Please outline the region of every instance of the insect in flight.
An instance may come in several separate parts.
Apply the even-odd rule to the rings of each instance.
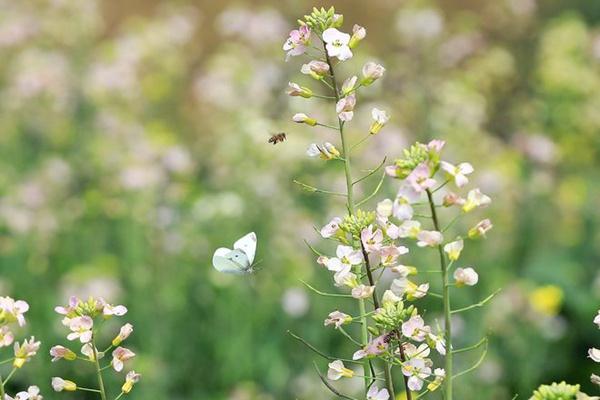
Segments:
[[[282,132],[276,134],[274,134],[269,138],[268,143],[273,143],[271,144],[275,145],[286,140],[286,133]]]
[[[257,243],[257,238],[255,232],[251,232],[234,242],[233,249],[223,248],[218,248],[214,253],[212,262],[215,269],[220,272],[230,274],[242,275],[254,272],[254,266],[253,264],[255,256]]]

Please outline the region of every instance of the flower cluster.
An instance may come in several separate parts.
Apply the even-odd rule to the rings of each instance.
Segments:
[[[2,379],[0,374],[0,397],[4,400],[12,400],[13,398],[5,392],[5,386],[9,382],[16,372],[20,369],[36,355],[41,345],[41,341],[36,341],[33,336],[20,342],[15,342],[15,333],[12,325],[16,325],[23,328],[26,324],[26,320],[24,315],[29,309],[28,303],[22,300],[15,300],[10,297],[0,297],[0,348],[13,346],[13,354],[11,358],[2,361],[1,364],[12,362],[12,369],[6,377]],[[27,391],[23,391],[16,394],[14,399],[21,400],[41,400],[42,396],[37,386],[30,386]]]
[[[75,382],[58,377],[52,378],[52,387],[56,392],[81,390],[100,393],[102,398],[106,398],[106,389],[103,382],[102,375],[103,370],[111,368],[119,373],[124,370],[126,362],[135,357],[135,353],[129,349],[120,345],[133,333],[133,326],[129,323],[123,324],[108,346],[103,350],[98,350],[98,341],[103,323],[111,318],[124,316],[128,310],[124,305],[111,305],[101,298],[97,299],[92,297],[85,301],[71,296],[68,305],[55,307],[55,311],[63,316],[62,323],[69,331],[66,337],[70,342],[79,342],[81,346],[80,350],[81,356],[70,348],[60,345],[56,345],[51,348],[50,353],[53,362],[60,360],[71,361],[80,360],[93,366],[98,378],[98,389],[92,389],[78,386]],[[140,378],[140,375],[131,369],[126,375],[118,397],[129,393]],[[107,354],[113,356],[105,366],[100,365]]]
[[[386,400],[395,397],[391,373],[396,366],[404,377],[407,399],[412,400],[412,392],[433,392],[444,384],[447,398],[452,399],[451,380],[445,379],[447,374],[452,375],[451,328],[450,314],[482,305],[483,301],[464,309],[450,310],[450,287],[476,286],[480,278],[473,267],[462,266],[455,269],[451,280],[451,271],[460,258],[466,240],[484,237],[493,226],[488,219],[482,220],[461,235],[449,236],[447,232],[459,217],[490,204],[491,199],[477,188],[460,193],[468,184],[474,167],[465,161],[456,165],[441,159],[445,141],[433,140],[426,144],[416,143],[391,165],[387,166],[375,191],[359,202],[355,202],[353,192],[355,184],[366,180],[377,173],[384,163],[356,181],[351,174],[350,150],[381,131],[391,117],[384,111],[374,107],[371,113],[373,120],[365,137],[353,146],[349,146],[344,127],[353,120],[360,90],[381,78],[386,68],[373,62],[364,64],[360,75],[351,75],[339,83],[335,73],[337,65],[352,58],[358,44],[366,35],[366,29],[355,24],[351,34],[340,31],[344,19],[332,9],[317,9],[300,21],[300,28],[292,31],[284,46],[288,57],[306,55],[312,59],[302,66],[301,71],[323,85],[326,94],[320,94],[314,89],[290,82],[287,94],[308,99],[315,97],[333,100],[337,126],[310,117],[303,113],[294,115],[294,122],[337,130],[340,136],[341,151],[330,143],[310,145],[306,154],[328,160],[340,160],[344,162],[347,186],[346,201],[347,215],[334,217],[319,230],[321,237],[337,243],[332,253],[311,249],[318,255],[317,263],[331,274],[333,285],[348,293],[340,295],[318,291],[320,295],[356,298],[359,313],[356,317],[339,309],[333,310],[324,321],[324,325],[333,327],[360,347],[347,362],[363,364],[366,399]],[[432,249],[439,253],[442,294],[430,294],[430,283],[418,278],[419,268],[407,264],[405,260],[412,243],[418,248]],[[414,302],[428,295],[434,295],[442,299],[445,319],[444,329],[432,329]],[[396,198],[379,200],[374,210],[363,210],[358,207],[375,197],[386,176],[399,180]],[[340,359],[328,363],[327,379],[332,380],[360,377]],[[456,218],[443,228],[437,214],[439,208],[456,210]],[[375,377],[370,369],[372,359],[380,359],[385,365],[385,378]],[[361,325],[361,340],[352,337],[350,324],[356,321]],[[435,351],[444,359],[445,368],[435,367],[431,356]],[[335,192],[301,184],[313,192],[340,195]],[[374,383],[376,379],[385,380],[386,387],[380,390]],[[392,277],[391,282],[380,278],[385,274]],[[369,304],[373,305],[373,310],[366,310]],[[485,338],[473,350],[486,342]]]

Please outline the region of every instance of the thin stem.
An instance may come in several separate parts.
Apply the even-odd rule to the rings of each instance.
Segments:
[[[466,307],[461,308],[454,310],[451,311],[451,315],[452,314],[458,313],[470,310],[475,308],[484,306],[487,302],[488,302],[497,294],[502,290],[498,289],[484,299],[479,302]]]
[[[300,280],[304,285],[312,291],[319,295],[329,297],[334,297],[353,298],[351,297],[353,296],[344,294],[332,293],[323,292],[315,288],[306,282],[302,280]]]
[[[299,341],[311,350],[322,357],[326,359],[331,361],[338,360],[338,359],[345,362],[358,364],[362,364],[361,362],[353,360],[334,357],[326,354],[319,350],[307,341],[299,336],[296,335],[292,332],[288,330],[287,333],[293,338]]]
[[[374,197],[379,191],[383,184],[386,175],[387,174],[383,173],[379,182],[378,183],[378,184],[372,193],[368,196],[362,200],[358,203],[357,202],[357,206],[360,206],[364,204]]]
[[[293,180],[293,184],[294,183],[300,186],[305,190],[309,192],[326,194],[335,196],[346,197],[346,193],[337,192],[326,190],[320,189],[310,185],[304,183],[297,180]]]
[[[125,393],[126,392],[121,392],[115,399],[115,400],[119,400]]]
[[[106,391],[104,385],[102,374],[102,370],[98,359],[98,354],[95,342],[95,335],[96,334],[92,335],[92,347],[97,376],[101,400],[107,400]]]
[[[409,390],[408,381],[409,377],[408,377],[403,374],[404,382],[406,390],[406,399],[408,400],[412,400],[412,394],[410,388]],[[404,352],[403,343],[399,343],[399,350],[401,362],[403,363],[406,361],[406,357]],[[399,332],[396,328],[396,332],[399,338],[401,337]]]
[[[347,338],[354,344],[360,347],[362,347],[362,344],[356,340],[340,326],[338,329],[338,331],[344,335]]]
[[[14,357],[9,359],[8,359],[1,361],[0,360],[0,365],[1,365],[12,362],[15,358]]]
[[[0,376],[0,399],[4,399],[5,397],[4,382],[1,375]]]
[[[77,386],[77,390],[84,391],[88,392],[101,393],[101,391],[97,389],[95,389],[84,387]]]
[[[445,340],[447,349],[452,349],[451,307],[450,298],[450,287],[449,285],[447,264],[442,245],[437,245],[440,259],[440,265],[442,274],[443,300],[443,306],[445,325]],[[426,190],[433,220],[435,230],[440,231],[440,225],[438,219],[437,212],[432,193],[429,189]],[[453,355],[452,351],[447,351],[445,358],[445,366],[446,376],[452,377],[453,363]],[[453,390],[452,379],[445,379],[444,384],[445,400],[453,400]]]
[[[370,138],[373,135],[369,134],[368,135],[364,137],[356,143],[350,147],[350,151],[353,151],[354,149],[362,144]]]
[[[13,368],[9,374],[4,381],[2,385],[3,386],[7,384],[17,370],[17,368]]]
[[[328,382],[326,378],[322,375],[319,369],[316,364],[315,362],[314,366],[321,380],[326,387],[334,394],[340,398],[351,400],[357,400],[349,396],[345,395],[341,393]]]
[[[481,365],[487,354],[488,346],[488,341],[486,337],[485,340],[484,349],[480,357],[474,365],[467,369],[451,377],[451,379],[446,379],[451,381],[476,369]]]
[[[384,157],[384,158],[380,164],[375,168],[372,170],[367,170],[368,174],[358,179],[351,184],[355,185],[364,180],[375,174],[379,170],[381,169],[387,159],[387,157]]]
[[[319,126],[325,127],[335,130],[339,130],[339,128],[334,126],[322,123],[317,122],[316,125]]]

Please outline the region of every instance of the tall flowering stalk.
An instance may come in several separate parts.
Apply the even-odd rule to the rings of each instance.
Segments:
[[[128,323],[122,325],[119,331],[102,351],[97,348],[104,322],[114,317],[121,317],[127,313],[127,308],[121,305],[114,306],[101,299],[90,298],[85,302],[72,296],[66,306],[59,306],[54,309],[58,314],[63,315],[62,324],[69,329],[70,333],[66,336],[67,340],[81,343],[81,357],[70,348],[60,345],[53,346],[50,351],[53,362],[60,360],[71,361],[80,361],[89,365],[96,375],[97,383],[97,388],[82,387],[73,381],[57,377],[52,378],[52,387],[56,392],[69,391],[83,391],[97,393],[102,400],[112,399],[116,400],[130,393],[134,385],[140,380],[140,375],[131,369],[127,374],[124,381],[116,397],[110,397],[109,392],[105,386],[103,372],[112,368],[117,373],[123,372],[127,361],[135,357],[135,353],[120,345],[133,333],[133,326]],[[101,362],[108,353],[113,357],[107,362]]]
[[[21,327],[25,326],[26,322],[24,315],[29,309],[28,303],[22,300],[15,300],[9,297],[0,297],[0,349],[13,345],[13,354],[8,358],[0,360],[0,366],[11,364],[10,372],[6,375],[4,371],[0,372],[0,399],[5,400],[12,400],[13,397],[6,393],[6,386],[16,373],[36,354],[39,349],[41,342],[35,340],[33,336],[20,342],[15,342],[15,336],[13,332],[14,325]],[[30,386],[27,391],[23,391],[16,394],[14,398],[20,400],[42,400],[42,396],[37,386]]]
[[[343,162],[347,192],[341,193],[295,181],[303,188],[312,192],[346,197],[347,215],[334,218],[319,231],[323,238],[338,242],[334,255],[328,255],[311,246],[318,257],[317,262],[333,274],[334,286],[348,289],[349,294],[329,293],[307,286],[320,295],[339,298],[352,298],[357,301],[358,315],[354,317],[339,310],[332,311],[324,322],[325,326],[332,326],[358,348],[351,358],[339,359],[325,354],[299,336],[291,335],[330,361],[327,376],[318,371],[324,384],[340,398],[353,399],[335,388],[329,381],[357,377],[364,379],[366,398],[380,400],[395,399],[393,372],[396,367],[403,378],[407,400],[419,398],[443,386],[445,399],[453,399],[453,379],[477,368],[485,354],[485,350],[477,363],[466,370],[453,375],[453,355],[486,346],[487,339],[463,349],[453,349],[451,315],[482,306],[492,298],[493,294],[480,302],[463,308],[452,309],[450,299],[451,289],[476,285],[479,276],[472,267],[455,268],[452,280],[450,276],[464,246],[464,240],[482,238],[492,226],[489,220],[482,220],[471,229],[447,242],[444,237],[457,219],[479,207],[487,206],[491,200],[478,189],[469,190],[465,198],[446,189],[454,185],[459,190],[467,185],[473,169],[469,163],[454,165],[440,159],[445,141],[434,140],[426,144],[416,143],[391,165],[383,168],[385,161],[365,175],[355,180],[352,174],[351,152],[370,137],[379,133],[389,120],[388,113],[377,108],[372,109],[372,123],[364,138],[351,145],[346,132],[347,125],[353,118],[359,92],[383,76],[386,68],[370,61],[362,67],[361,77],[354,75],[342,80],[337,74],[337,64],[350,60],[358,44],[366,35],[366,29],[355,24],[350,34],[339,31],[344,19],[332,9],[316,9],[299,22],[299,28],[291,32],[283,47],[288,58],[307,55],[312,59],[301,67],[302,73],[311,77],[322,85],[323,95],[314,89],[292,82],[288,86],[288,95],[309,99],[314,97],[332,101],[337,123],[333,125],[300,113],[293,116],[293,121],[313,127],[322,127],[338,131],[341,151],[332,143],[310,144],[306,154],[331,162]],[[401,263],[402,256],[408,253],[411,239],[419,248],[431,248],[439,253],[440,265],[439,273],[442,293],[430,293],[428,282],[414,282],[412,276],[418,275],[419,269]],[[412,303],[427,295],[440,297],[444,318],[444,328],[437,333],[428,325],[416,306]],[[360,208],[376,196],[386,176],[400,180],[397,198],[381,200],[374,211]],[[378,175],[382,176],[373,192],[361,200],[355,200],[354,187]],[[456,209],[456,217],[443,227],[438,211],[441,207]],[[434,350],[444,358],[444,368],[434,368],[430,355]],[[346,326],[357,321],[360,326],[360,338],[354,338]],[[345,364],[362,363],[362,376]],[[380,277],[387,271],[394,276],[391,285]],[[379,289],[385,289],[380,298]]]

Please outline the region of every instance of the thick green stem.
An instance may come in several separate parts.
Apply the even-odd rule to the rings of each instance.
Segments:
[[[98,382],[100,395],[102,400],[107,400],[106,391],[104,385],[102,374],[102,369],[101,369],[98,357],[98,353],[96,347],[95,338],[93,337],[91,342],[93,351],[94,360]]]
[[[5,398],[5,394],[4,383],[2,376],[0,376],[0,399],[4,399]]]
[[[445,324],[445,343],[446,347],[445,366],[446,377],[444,384],[445,400],[453,400],[453,394],[452,376],[453,366],[452,340],[451,317],[450,289],[447,264],[442,245],[437,245],[440,258],[441,273],[442,277],[443,289],[442,295],[443,299],[443,309]],[[435,230],[440,231],[441,232],[432,192],[427,189],[427,194]]]

